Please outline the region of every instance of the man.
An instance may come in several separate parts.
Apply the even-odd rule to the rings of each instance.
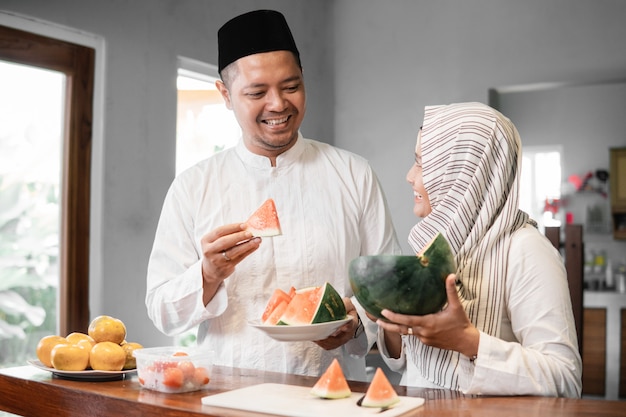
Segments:
[[[244,14],[229,21],[218,32],[220,81],[215,83],[229,109],[233,111],[242,129],[242,138],[236,147],[223,151],[189,169],[175,179],[166,197],[148,267],[146,303],[149,315],[160,331],[172,336],[198,325],[198,345],[215,351],[214,364],[309,375],[320,375],[336,357],[340,362],[348,379],[365,380],[364,357],[374,340],[376,329],[352,295],[347,273],[349,261],[361,254],[401,253],[380,185],[365,159],[323,143],[303,138],[299,131],[305,112],[305,90],[299,52],[283,15],[275,11],[261,10]],[[344,298],[346,309],[354,319],[323,341],[277,342],[248,324],[259,319],[274,289],[302,288],[322,285],[327,280]],[[283,235],[269,238],[253,238],[241,225],[263,201],[270,197],[275,200]],[[364,333],[362,322],[372,327]]]

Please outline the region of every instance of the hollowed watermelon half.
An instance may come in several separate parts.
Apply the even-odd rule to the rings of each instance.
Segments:
[[[337,359],[335,357],[329,367],[312,388],[311,394],[321,398],[330,399],[337,399],[349,397],[352,394],[341,367]]]
[[[373,378],[364,397],[360,402],[361,406],[366,407],[387,408],[392,406],[400,401],[400,399],[396,392],[381,368],[377,368]]]
[[[344,319],[347,313],[342,298],[330,283],[326,282],[325,284],[319,287],[311,287],[298,290],[292,298],[277,324],[282,325],[304,325],[327,322]]]
[[[394,255],[360,256],[351,261],[349,268],[349,274],[351,286],[358,301],[367,312],[379,318],[384,318],[381,314],[381,309],[388,309],[397,313],[412,315],[421,315],[430,314],[440,310],[446,302],[445,280],[448,275],[456,271],[454,256],[447,241],[443,235],[439,233],[422,252],[416,256]]]

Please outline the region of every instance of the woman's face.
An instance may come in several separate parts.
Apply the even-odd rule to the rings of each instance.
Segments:
[[[422,174],[421,153],[421,127],[418,133],[415,151],[415,162],[409,170],[406,177],[408,183],[412,186],[414,197],[414,206],[413,211],[416,216],[422,218],[427,216],[432,210],[427,192],[424,187]]]

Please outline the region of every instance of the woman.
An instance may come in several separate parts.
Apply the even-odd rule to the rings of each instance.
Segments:
[[[402,315],[384,309],[386,320],[378,320],[379,328],[378,345],[390,369],[403,373],[401,384],[412,386],[437,387],[459,390],[468,394],[505,395],[580,396],[582,367],[564,266],[559,254],[519,207],[519,186],[521,166],[521,145],[518,133],[511,121],[493,109],[478,102],[426,107],[423,127],[418,134],[414,164],[406,175],[415,195],[414,214],[423,218],[410,232],[409,243],[417,253],[438,232],[442,232],[449,241],[457,262],[457,274],[451,274],[446,281],[448,304],[439,313],[423,316]]]

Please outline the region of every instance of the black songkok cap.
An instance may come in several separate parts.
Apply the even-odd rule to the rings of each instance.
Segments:
[[[289,27],[283,15],[279,12],[271,10],[257,10],[240,15],[225,23],[218,31],[218,69],[220,73],[227,66],[240,58],[254,54],[282,50],[292,51],[299,60],[299,53]]]

